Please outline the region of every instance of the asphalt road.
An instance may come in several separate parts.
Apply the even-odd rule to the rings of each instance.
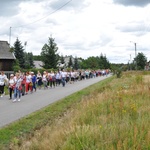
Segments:
[[[73,84],[66,84],[66,86],[64,87],[60,86],[53,88],[37,90],[37,91],[27,95],[21,97],[21,101],[19,102],[12,102],[12,100],[9,100],[9,96],[7,95],[1,98],[0,96],[0,128],[1,128],[21,118],[46,106],[65,97],[74,93],[91,85],[107,78],[111,76],[105,76],[103,77],[98,77],[90,79],[80,81],[76,82]]]

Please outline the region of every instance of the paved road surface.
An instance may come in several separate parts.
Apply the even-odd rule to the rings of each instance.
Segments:
[[[10,100],[8,95],[3,96],[5,97],[0,98],[0,128],[27,115],[44,107],[67,96],[93,84],[107,78],[106,76],[104,77],[98,77],[86,80],[76,82],[73,84],[68,84],[64,87],[60,86],[55,88],[49,89],[43,90],[45,89],[37,90],[38,91],[31,94],[26,95],[21,97],[21,101],[19,102],[14,102],[14,103]]]

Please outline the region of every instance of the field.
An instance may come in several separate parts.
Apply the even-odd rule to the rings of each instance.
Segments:
[[[112,77],[89,87],[45,108],[26,117],[16,122],[5,128],[0,129],[0,141],[1,149],[26,150],[117,150],[150,150],[150,101],[150,72],[126,72],[122,74],[121,78]],[[5,134],[5,138],[1,137]]]

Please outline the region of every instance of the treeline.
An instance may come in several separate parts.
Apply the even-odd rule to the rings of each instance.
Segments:
[[[42,61],[43,65],[41,67],[44,69],[56,69],[61,68],[80,69],[108,69],[115,70],[119,68],[123,69],[124,70],[137,70],[135,69],[141,70],[145,67],[147,60],[143,53],[139,53],[132,63],[124,64],[111,64],[108,60],[106,56],[107,55],[100,54],[100,56],[96,56],[96,57],[93,56],[89,57],[86,59],[76,57],[74,58],[71,56],[67,56],[69,59],[69,60],[66,64],[66,56],[61,55],[59,55],[58,48],[57,44],[56,44],[55,40],[52,36],[48,38],[48,42],[43,45],[40,55],[34,56],[32,52],[25,52],[25,47],[26,49],[27,42],[24,43],[24,47],[21,42],[17,37],[13,47],[10,48],[10,51],[13,52],[16,58],[16,59],[13,65],[13,70],[15,71],[25,69],[31,69],[35,68],[34,63],[35,60]]]
[[[14,53],[16,59],[15,60],[13,65],[13,69],[14,71],[23,69],[27,69],[34,68],[34,61],[32,52],[27,52],[29,53],[25,52],[24,46],[23,48],[21,41],[19,41],[18,37],[15,42],[13,47],[10,48],[10,51]]]
[[[48,42],[43,45],[40,55],[36,55],[34,56],[32,52],[25,52],[25,48],[27,44],[26,42],[23,47],[21,41],[17,38],[13,46],[13,47],[10,48],[10,51],[13,52],[16,58],[16,59],[13,65],[13,70],[15,71],[25,69],[30,69],[35,68],[34,63],[34,61],[39,60],[37,61],[42,61],[43,65],[41,67],[45,69],[57,69],[60,67],[75,69],[103,69],[110,68],[110,64],[106,57],[102,54],[99,56],[95,57],[93,56],[86,59],[78,58],[77,57],[73,58],[72,56],[68,56],[66,57],[69,57],[69,62],[68,60],[67,64],[65,60],[66,56],[60,55],[59,55],[58,51],[58,47],[56,43],[55,44],[55,39],[51,37],[49,37],[48,40]]]

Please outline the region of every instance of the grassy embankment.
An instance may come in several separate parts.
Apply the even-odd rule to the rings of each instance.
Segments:
[[[143,72],[131,72],[129,73],[124,73],[121,78],[111,78],[98,83],[72,95],[52,105],[21,120],[12,125],[0,130],[0,142],[2,139],[1,145],[10,144],[10,148],[17,150],[18,149],[22,149],[26,150],[31,149],[42,150],[40,149],[51,150],[97,150],[101,149],[108,150],[115,149],[134,150],[146,150],[150,149],[150,124],[149,126],[150,118],[150,74]],[[7,134],[6,138],[1,138],[6,135]],[[10,133],[10,142],[8,137]]]

